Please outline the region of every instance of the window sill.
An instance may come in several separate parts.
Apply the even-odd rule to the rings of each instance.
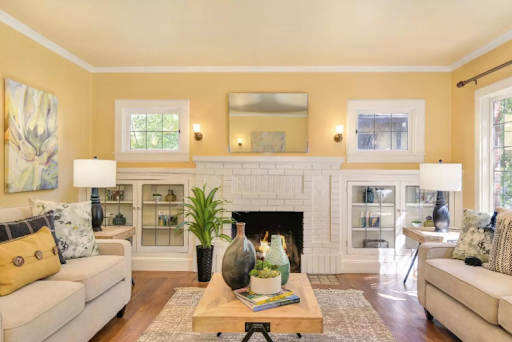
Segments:
[[[142,153],[118,152],[114,152],[115,160],[119,162],[189,162],[189,153],[174,153],[170,152],[162,153],[156,153],[152,152]]]
[[[424,163],[424,153],[413,153],[391,152],[361,152],[356,154],[347,154],[347,163],[408,163]]]

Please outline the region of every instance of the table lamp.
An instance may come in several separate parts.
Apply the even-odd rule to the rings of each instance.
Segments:
[[[424,164],[420,164],[420,190],[432,190],[437,191],[437,198],[433,213],[433,220],[436,232],[440,232],[445,233],[449,231],[450,219],[449,211],[444,196],[443,191],[461,191],[462,175],[462,164],[443,164],[441,159],[438,164],[430,163]]]
[[[100,160],[95,157],[92,159],[84,159],[74,160],[73,179],[73,187],[80,187],[91,188],[92,216],[92,227],[94,231],[102,231],[101,226],[103,222],[103,212],[99,197],[98,188],[116,187],[116,161],[106,160]]]

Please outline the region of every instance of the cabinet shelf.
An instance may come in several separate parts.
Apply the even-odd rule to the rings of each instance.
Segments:
[[[381,230],[381,231],[386,232],[392,232],[396,229],[393,227],[384,227],[380,228],[372,227],[365,228],[357,227],[353,227],[352,230],[355,231],[377,231],[377,232]]]
[[[115,205],[120,204],[133,204],[133,202],[132,201],[128,201],[124,200],[126,201],[101,201],[101,204],[117,204]]]
[[[150,205],[179,205],[183,206],[184,203],[182,202],[176,202],[158,201],[143,201],[143,204]]]
[[[396,205],[393,203],[381,203],[383,204],[377,203],[352,203],[352,206],[357,207],[381,207],[379,206],[386,207],[393,207]]]
[[[167,226],[148,225],[147,225],[145,225],[141,228],[146,229],[166,229],[175,230],[177,229],[177,225]]]
[[[406,203],[406,207],[425,207],[432,208],[436,205],[434,204],[418,203]]]

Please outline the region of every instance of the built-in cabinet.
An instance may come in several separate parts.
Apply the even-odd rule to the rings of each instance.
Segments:
[[[176,228],[184,219],[183,212],[189,185],[187,180],[175,180],[171,181],[165,180],[122,180],[113,188],[99,189],[101,203],[104,209],[104,226],[116,226],[123,225],[136,227],[136,235],[132,245],[134,252],[141,253],[165,253],[188,252],[189,248],[188,241],[188,233],[180,231]]]
[[[400,174],[394,175],[389,171],[366,171],[358,175],[351,173],[347,176],[342,176],[342,185],[347,194],[342,204],[342,212],[346,211],[345,222],[346,252],[348,256],[367,255],[378,255],[378,259],[388,261],[393,260],[394,256],[410,256],[418,246],[418,243],[406,237],[402,234],[403,227],[412,227],[414,223],[421,222],[421,226],[429,225],[428,219],[431,219],[436,200],[437,192],[420,189],[419,184],[419,173],[414,171],[405,171],[401,177]],[[461,211],[455,204],[455,193],[445,191],[444,195],[450,209],[451,217],[451,226],[455,226]]]

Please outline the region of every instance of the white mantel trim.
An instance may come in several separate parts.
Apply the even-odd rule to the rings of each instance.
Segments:
[[[287,164],[291,163],[328,164],[340,164],[344,163],[345,159],[344,157],[304,157],[282,156],[195,156],[191,159],[196,163],[258,163]]]

